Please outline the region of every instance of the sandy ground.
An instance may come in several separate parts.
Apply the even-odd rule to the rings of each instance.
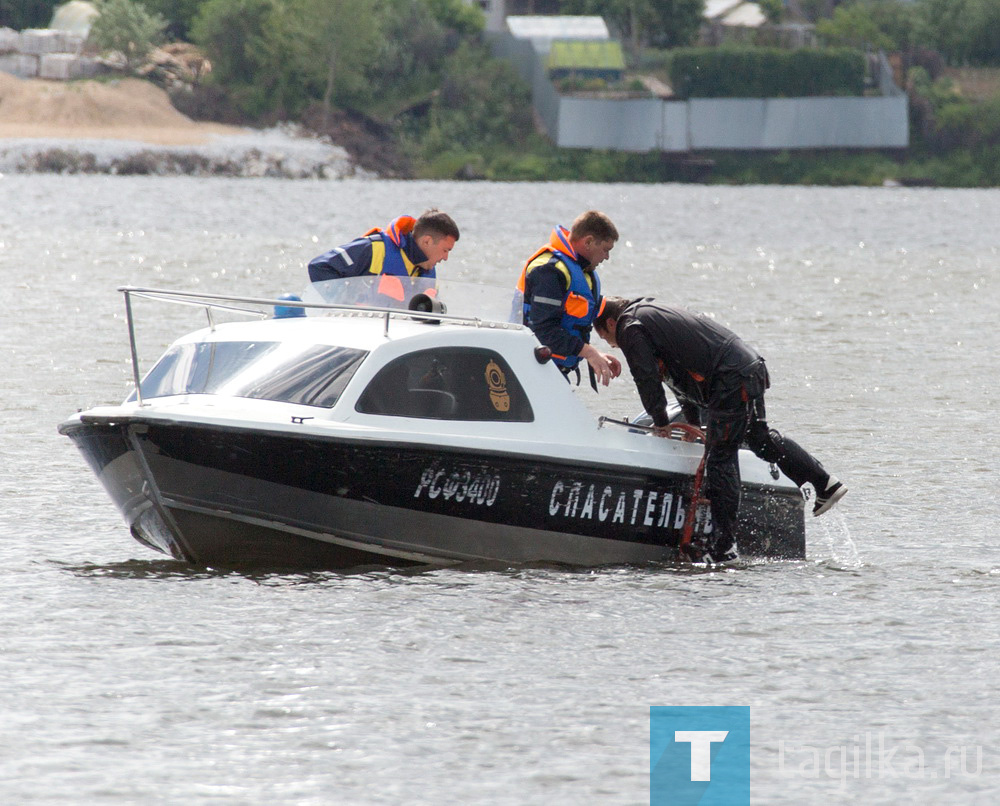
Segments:
[[[207,143],[216,136],[241,133],[242,130],[215,124],[197,124],[193,127],[154,127],[137,125],[127,126],[72,126],[48,123],[8,123],[0,120],[0,139],[31,139],[44,138],[102,140],[126,140],[166,146],[197,145]]]
[[[0,71],[0,170],[17,171],[42,170],[39,166],[52,160],[40,160],[37,155],[58,150],[87,158],[93,169],[117,172],[121,162],[141,152],[150,158],[152,173],[170,173],[185,170],[177,166],[197,164],[204,173],[220,172],[232,175],[277,175],[337,178],[355,173],[344,149],[314,138],[300,137],[290,128],[259,130],[193,121],[175,109],[164,91],[148,82],[131,78],[108,81],[81,81],[65,82],[18,78]],[[70,161],[65,164],[80,165],[82,161]],[[177,160],[178,156],[198,159]]]
[[[214,136],[241,133],[241,129],[214,124],[192,121],[174,108],[163,90],[147,82],[130,78],[108,82],[88,81],[64,82],[35,79],[25,80],[0,72],[0,138],[31,138],[38,137],[135,140],[160,145],[182,145],[206,143]]]

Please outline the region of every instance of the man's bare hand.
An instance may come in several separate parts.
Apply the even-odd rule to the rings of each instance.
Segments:
[[[618,377],[621,372],[621,363],[613,356],[602,353],[590,344],[585,344],[579,355],[587,360],[597,379],[602,385],[607,386],[612,378]]]

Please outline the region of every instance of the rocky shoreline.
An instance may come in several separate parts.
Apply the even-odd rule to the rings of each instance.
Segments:
[[[372,175],[356,166],[345,150],[323,139],[307,135],[294,127],[284,126],[265,130],[248,129],[240,133],[210,135],[204,143],[163,145],[135,140],[94,137],[12,137],[0,140],[0,173],[32,173],[189,176],[270,177],[294,179],[338,179]]]

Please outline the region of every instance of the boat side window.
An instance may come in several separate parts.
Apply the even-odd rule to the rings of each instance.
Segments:
[[[274,342],[204,342],[177,346],[167,352],[142,381],[141,390],[144,398],[186,394],[213,394],[271,400],[322,407],[332,407],[366,355],[367,351],[328,345],[299,345]]]
[[[393,360],[376,375],[359,399],[356,408],[361,413],[432,419],[477,421],[533,422],[533,411],[521,385],[505,360],[497,352],[478,348],[456,347],[419,351]]]

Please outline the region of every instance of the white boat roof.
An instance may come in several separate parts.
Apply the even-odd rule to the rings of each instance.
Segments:
[[[340,346],[369,353],[353,372],[336,401],[328,405],[311,405],[223,393],[176,393],[89,411],[98,416],[140,416],[144,419],[195,423],[342,438],[435,444],[458,450],[512,453],[581,462],[606,463],[639,468],[670,468],[693,474],[704,448],[676,440],[661,440],[627,428],[603,427],[578,396],[592,394],[586,382],[573,388],[550,361],[540,361],[535,350],[541,346],[531,330],[515,323],[467,319],[449,320],[428,312],[415,319],[408,311],[324,310],[319,314],[221,323],[189,333],[174,342],[173,346],[211,342],[281,343],[295,353],[297,347]],[[496,353],[507,365],[530,408],[531,418],[524,420],[472,419],[376,413],[359,404],[370,385],[397,358],[422,351],[453,348],[478,348]],[[767,465],[741,450],[744,480],[774,485],[767,475]],[[121,289],[129,293],[151,296],[162,294],[201,299],[214,295],[188,295],[144,289]],[[400,396],[416,391],[400,388]],[[263,302],[244,297],[243,302]]]
[[[498,338],[516,338],[526,345],[536,346],[537,342],[531,332],[523,326],[510,323],[485,322],[481,323],[439,320],[437,324],[415,319],[391,316],[387,324],[385,314],[361,312],[225,323],[195,331],[179,338],[175,343],[206,341],[237,341],[268,340],[295,341],[349,347],[371,352],[387,344],[400,341],[438,343],[444,341],[482,344],[493,342]],[[446,334],[454,338],[442,338]]]

